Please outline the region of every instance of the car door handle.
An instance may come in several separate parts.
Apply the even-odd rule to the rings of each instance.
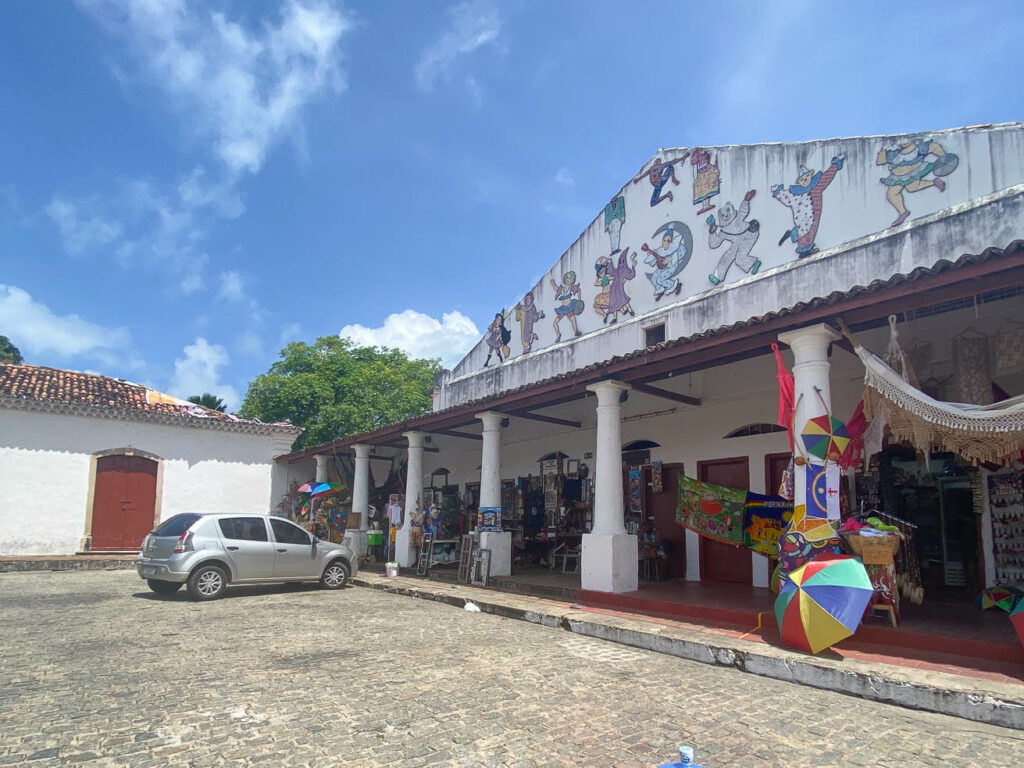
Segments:
[[[276,550],[279,553],[286,553],[287,551],[288,550],[284,548],[280,548]]]
[[[230,551],[236,551],[240,548],[237,546],[227,546],[226,549],[228,549]]]

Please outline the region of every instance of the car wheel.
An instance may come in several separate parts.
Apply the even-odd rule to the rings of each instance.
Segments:
[[[214,565],[205,565],[197,568],[193,571],[188,580],[188,592],[193,599],[202,601],[215,599],[221,596],[226,588],[227,581],[225,572],[221,567]]]
[[[347,584],[350,574],[350,570],[347,564],[340,560],[335,560],[326,567],[322,575],[320,582],[321,586],[327,589],[339,589],[343,587]]]
[[[171,582],[152,579],[148,579],[147,583],[150,589],[154,592],[161,595],[168,595],[176,593],[183,585],[181,582]]]

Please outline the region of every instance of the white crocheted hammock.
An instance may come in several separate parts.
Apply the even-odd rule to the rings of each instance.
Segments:
[[[914,387],[881,359],[860,345],[855,345],[855,350],[865,367],[865,415],[869,420],[880,414],[896,439],[909,441],[926,456],[935,447],[956,453],[975,462],[1009,463],[1018,457],[1024,448],[1024,394],[989,406],[937,401]]]

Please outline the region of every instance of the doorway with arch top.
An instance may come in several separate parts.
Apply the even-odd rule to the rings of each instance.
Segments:
[[[89,527],[90,549],[96,551],[130,551],[139,549],[143,539],[157,523],[157,492],[159,463],[155,458],[138,453],[117,452],[96,456],[95,471]]]

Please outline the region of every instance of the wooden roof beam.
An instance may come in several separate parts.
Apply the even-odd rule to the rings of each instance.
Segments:
[[[652,396],[693,406],[701,406],[701,399],[689,396],[641,383],[632,383],[631,386],[633,390]]]
[[[554,417],[533,413],[526,411],[516,411],[511,414],[520,418],[558,425],[570,427],[578,429],[581,428],[581,422]]]

